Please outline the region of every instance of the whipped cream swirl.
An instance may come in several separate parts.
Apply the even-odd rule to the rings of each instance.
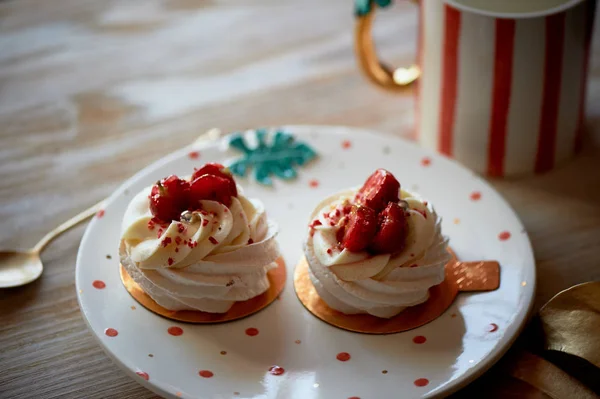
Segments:
[[[121,263],[135,282],[161,306],[170,310],[196,310],[214,313],[224,313],[237,301],[247,300],[263,293],[269,288],[267,272],[277,266],[276,261],[280,254],[276,241],[277,225],[267,220],[263,205],[259,201],[246,199],[239,188],[239,197],[233,197],[229,208],[218,202],[206,200],[200,201],[201,211],[194,212],[190,222],[174,221],[162,225],[154,219],[149,209],[149,196],[151,188],[145,189],[134,197],[125,213],[122,225],[120,253]]]
[[[415,194],[402,190],[400,197],[408,203],[408,236],[403,250],[395,255],[387,254],[372,255],[365,251],[353,252],[340,248],[336,234],[344,220],[344,209],[348,209],[358,190],[348,190],[329,197],[317,206],[311,218],[311,225],[305,245],[305,254],[309,267],[309,275],[319,295],[331,308],[347,314],[367,313],[378,317],[387,318],[393,317],[409,306],[413,306],[425,302],[429,297],[429,288],[439,284],[445,279],[445,264],[451,259],[447,249],[448,239],[441,234],[441,220],[431,205]]]

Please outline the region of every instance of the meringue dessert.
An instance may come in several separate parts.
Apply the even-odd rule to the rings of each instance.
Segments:
[[[391,173],[383,169],[377,169],[367,180],[361,188],[343,191],[327,198],[316,207],[312,215],[304,248],[305,257],[309,267],[308,273],[317,293],[329,307],[345,314],[368,314],[381,318],[392,318],[407,308],[428,301],[430,288],[443,282],[445,277],[445,265],[452,258],[447,250],[448,239],[441,234],[441,220],[431,205],[416,194],[401,190],[400,184]]]
[[[157,304],[170,311],[192,310],[213,313],[226,313],[236,302],[249,300],[267,291],[270,285],[267,272],[276,267],[280,254],[276,240],[277,226],[268,219],[261,201],[246,198],[226,168],[219,164],[207,164],[194,172],[189,181],[172,175],[143,190],[134,197],[128,206],[122,222],[121,242],[119,251],[121,264],[129,275]]]

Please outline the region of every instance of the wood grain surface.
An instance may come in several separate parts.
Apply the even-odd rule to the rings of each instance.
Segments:
[[[413,125],[413,99],[410,93],[392,94],[373,88],[357,71],[352,48],[353,10],[350,0],[17,0],[0,1],[0,236],[0,248],[23,248],[32,246],[42,235],[64,220],[110,194],[126,178],[153,161],[190,142],[211,126],[229,130],[280,124],[339,124],[376,129],[393,135],[410,136]],[[75,228],[55,241],[42,253],[46,268],[42,277],[28,286],[0,291],[0,398],[150,398],[155,396],[118,370],[91,337],[79,311],[74,284],[75,257],[84,227]],[[600,278],[600,53],[592,51],[591,77],[588,95],[588,135],[584,151],[575,160],[543,176],[492,182],[516,210],[530,234],[538,264],[537,309],[555,293],[574,284]],[[416,45],[416,10],[410,3],[399,3],[377,19],[376,36],[382,55],[395,64],[412,62]],[[468,389],[489,390],[499,386],[493,370]],[[511,387],[513,393],[532,389]]]

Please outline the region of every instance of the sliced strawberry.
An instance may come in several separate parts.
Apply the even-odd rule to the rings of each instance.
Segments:
[[[225,178],[209,174],[204,174],[192,182],[190,189],[190,196],[192,207],[197,207],[200,200],[211,200],[219,202],[230,207],[232,200],[231,198],[234,194],[229,180]]]
[[[400,252],[406,244],[406,240],[408,232],[408,225],[404,210],[396,203],[390,202],[386,208],[379,213],[379,219],[378,230],[369,247],[370,251],[377,254],[387,253],[394,254]]]
[[[389,202],[399,202],[400,182],[388,171],[384,169],[378,169],[369,177],[357,194],[357,202],[373,209],[377,212],[379,212],[385,208]]]
[[[232,195],[238,197],[237,189],[235,181],[228,169],[221,164],[217,163],[207,163],[199,169],[195,169],[191,179],[192,182],[198,178],[206,174],[221,177],[227,179],[230,183],[231,190],[233,193]]]
[[[162,179],[153,186],[149,197],[150,201],[150,210],[154,217],[164,222],[169,222],[173,220],[179,220],[181,213],[187,209],[189,202],[189,183],[181,179],[174,175],[169,176],[169,177]]]
[[[345,229],[342,242],[342,246],[352,252],[358,252],[364,250],[369,244],[373,238],[377,230],[377,215],[373,209],[363,206],[357,205],[359,206],[354,206],[348,218],[348,222]]]

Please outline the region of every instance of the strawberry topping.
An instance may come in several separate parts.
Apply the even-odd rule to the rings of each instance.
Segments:
[[[389,202],[399,202],[400,184],[391,173],[384,169],[378,169],[369,177],[357,194],[357,202],[370,208],[378,212],[382,211],[386,207]]]
[[[353,208],[349,216],[348,223],[346,227],[342,242],[343,247],[352,252],[357,252],[365,250],[377,232],[377,215],[375,211],[369,207],[357,205]]]

